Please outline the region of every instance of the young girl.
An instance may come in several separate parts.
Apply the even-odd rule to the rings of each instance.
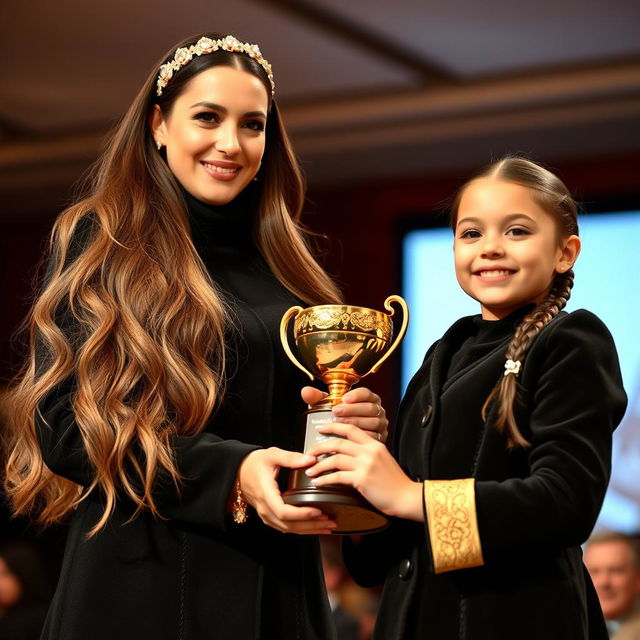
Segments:
[[[541,167],[522,158],[507,158],[493,165],[461,188],[452,209],[456,276],[463,290],[480,303],[481,315],[459,319],[431,349],[406,391],[394,440],[397,463],[381,443],[371,440],[354,425],[329,425],[324,432],[347,437],[318,445],[310,454],[337,453],[308,469],[318,486],[339,481],[353,486],[395,521],[385,532],[346,543],[346,561],[356,579],[366,587],[385,582],[375,639],[487,640],[608,638],[595,593],[582,563],[580,545],[588,537],[600,509],[609,478],[612,432],[621,419],[626,405],[615,347],[606,326],[589,311],[563,312],[573,284],[573,265],[580,251],[575,204],[561,180]]]
[[[274,99],[275,86],[271,68],[256,45],[209,33],[177,44],[155,66],[113,136],[96,172],[89,195],[62,214],[55,226],[47,280],[31,317],[32,355],[15,395],[7,485],[16,513],[32,513],[42,524],[71,519],[61,579],[42,636],[48,640],[111,640],[121,638],[182,640],[280,638],[324,640],[333,636],[315,537],[283,536],[280,532],[329,533],[334,524],[317,509],[292,507],[283,503],[276,479],[280,468],[305,466],[314,459],[292,451],[297,439],[303,378],[291,366],[280,346],[278,323],[291,305],[339,302],[340,293],[309,252],[298,222],[303,200],[301,177]],[[377,436],[387,425],[377,397],[363,389],[350,395],[346,406],[358,424]]]

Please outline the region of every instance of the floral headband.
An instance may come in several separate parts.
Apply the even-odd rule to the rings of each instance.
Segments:
[[[228,35],[223,38],[216,40],[205,37],[200,38],[196,44],[189,47],[182,47],[177,49],[172,60],[164,64],[160,68],[157,80],[157,95],[161,96],[163,90],[168,84],[175,72],[189,63],[193,57],[211,53],[220,50],[236,53],[244,53],[257,62],[264,70],[269,80],[271,87],[271,98],[275,93],[275,85],[271,66],[261,53],[258,45],[241,42],[232,35]]]

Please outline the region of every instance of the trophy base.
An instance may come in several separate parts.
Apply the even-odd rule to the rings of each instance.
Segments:
[[[337,527],[333,530],[331,534],[340,535],[363,533],[369,533],[383,529],[388,525],[388,518],[371,505],[355,491],[343,486],[333,485],[317,488],[310,484],[310,479],[304,474],[304,470],[293,470],[290,482],[290,489],[283,494],[284,503],[294,506],[307,506],[319,508],[336,522]]]
[[[283,495],[284,503],[295,506],[312,506],[320,509],[336,522],[337,527],[331,533],[336,534],[345,534],[368,533],[385,528],[388,524],[388,518],[369,503],[356,491],[349,486],[335,484],[322,487],[315,487],[303,468],[290,471],[288,489]],[[323,425],[335,421],[331,408],[332,403],[326,399],[324,402],[314,406],[304,414],[306,423],[304,452],[308,453],[316,444],[339,436],[326,436],[316,430]]]

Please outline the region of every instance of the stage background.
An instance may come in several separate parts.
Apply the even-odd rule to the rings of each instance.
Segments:
[[[206,28],[258,42],[274,68],[278,103],[310,186],[302,222],[319,235],[316,247],[350,302],[378,308],[389,294],[402,292],[402,242],[407,230],[441,224],[448,198],[478,168],[506,153],[524,153],[556,170],[589,212],[640,211],[640,3],[634,0],[515,3],[504,0],[445,2],[358,0],[238,0],[230,4],[193,0],[178,11],[171,0],[108,0],[99,4],[75,0],[34,0],[28,3],[3,3],[0,22],[0,379],[7,385],[20,363],[25,349],[15,332],[29,308],[51,225],[57,215],[73,198],[76,184],[100,152],[104,139],[169,44]],[[575,303],[600,310],[604,293],[622,272],[637,274],[637,252],[619,250],[619,234],[606,245],[598,242],[596,250],[612,258],[601,269],[607,286],[589,285],[581,263],[578,267]],[[53,583],[58,569],[65,527],[38,532],[21,520],[12,520],[0,499],[0,540],[17,536],[35,541],[44,553]],[[622,457],[640,458],[637,419],[628,416],[619,434],[614,480],[623,492],[640,484],[636,463],[623,472]],[[382,396],[393,423],[402,388],[399,353],[366,382]],[[636,501],[615,526],[636,527]],[[627,389],[637,408],[636,373],[628,374]],[[420,334],[436,324],[433,316],[412,325]],[[632,282],[618,297],[636,300],[637,284]],[[423,345],[406,346],[414,359],[422,357]],[[579,294],[591,288],[596,297],[579,303]],[[634,238],[630,227],[622,235]]]

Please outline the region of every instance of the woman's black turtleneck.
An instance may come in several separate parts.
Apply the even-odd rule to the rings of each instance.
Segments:
[[[250,186],[230,203],[222,206],[209,205],[198,200],[188,193],[184,193],[191,225],[193,242],[211,277],[227,306],[231,321],[227,334],[226,364],[227,386],[222,406],[215,413],[211,428],[218,435],[264,446],[276,446],[293,450],[298,445],[299,429],[291,423],[291,409],[305,410],[300,398],[300,390],[306,379],[286,357],[280,342],[279,329],[281,317],[289,307],[301,303],[274,275],[252,239],[257,207],[257,196]],[[256,405],[256,419],[260,419],[260,426],[238,424],[235,415],[246,415],[247,402]]]
[[[303,433],[299,419],[306,407],[301,401],[300,390],[308,381],[286,356],[281,345],[279,331],[281,318],[289,307],[303,303],[282,285],[273,274],[252,239],[257,205],[250,188],[224,207],[208,205],[185,193],[194,244],[212,279],[227,304],[233,326],[227,333],[226,366],[227,383],[223,400],[207,428],[221,437],[266,447],[275,446],[290,450],[299,450]],[[299,546],[266,527],[262,533],[272,539],[272,553],[263,559],[261,621],[264,637],[282,625],[282,620],[291,614],[291,607],[297,608],[300,595],[291,574],[305,571],[306,560],[301,559]],[[290,565],[283,570],[282,554],[290,556]],[[286,486],[286,474],[282,473],[279,479],[282,491]],[[255,514],[247,527],[254,528],[257,524]],[[284,571],[289,572],[290,581],[284,581],[281,576]],[[282,545],[282,551],[274,551]]]
[[[208,204],[200,201],[184,190],[194,245],[216,285],[221,288],[223,293],[232,294],[250,303],[255,302],[254,297],[260,293],[255,285],[254,276],[260,276],[264,278],[265,272],[270,273],[253,240],[253,229],[257,207],[252,197],[243,192],[229,203],[221,206]]]

